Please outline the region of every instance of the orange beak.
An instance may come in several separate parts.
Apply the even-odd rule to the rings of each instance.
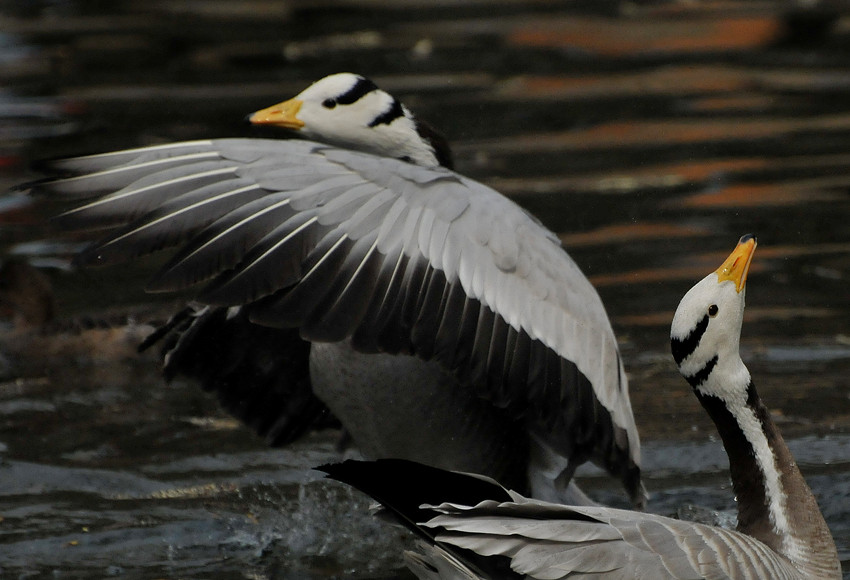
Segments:
[[[248,121],[253,124],[278,126],[283,128],[297,130],[301,128],[306,124],[296,117],[304,101],[294,98],[253,113],[248,117]]]
[[[736,247],[730,255],[716,271],[718,278],[718,282],[729,280],[735,283],[738,294],[744,289],[752,258],[757,245],[757,241],[755,236],[750,233],[741,237]]]

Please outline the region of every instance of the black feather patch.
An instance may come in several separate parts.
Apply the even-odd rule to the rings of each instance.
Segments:
[[[386,124],[388,125],[396,119],[404,116],[404,111],[399,101],[393,99],[391,106],[385,111],[379,115],[369,123],[368,127],[375,127],[382,124]]]
[[[707,328],[709,321],[709,316],[705,315],[701,321],[696,326],[684,339],[680,339],[673,337],[671,339],[671,348],[672,354],[677,365],[680,365],[685,358],[695,351],[699,344],[701,339]]]
[[[438,162],[441,166],[451,170],[454,169],[453,155],[448,141],[444,135],[428,124],[416,118],[415,123],[415,127],[418,134],[431,145]]]
[[[243,310],[233,315],[225,308],[204,309],[199,312],[188,306],[145,341],[143,347],[148,348],[155,342],[162,343],[165,375],[169,380],[178,375],[196,380],[207,391],[215,392],[224,408],[274,446],[290,443],[312,429],[325,427],[335,423],[325,405],[313,394],[309,376],[309,358],[310,344],[299,337],[297,329],[281,329],[258,326],[251,323]]]
[[[718,362],[718,357],[715,356],[707,362],[705,366],[696,373],[685,377],[689,384],[695,389],[705,382]]]

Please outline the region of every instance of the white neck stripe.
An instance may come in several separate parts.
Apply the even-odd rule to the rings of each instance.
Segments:
[[[724,400],[746,439],[750,444],[763,477],[769,517],[774,531],[779,535],[782,541],[782,552],[792,560],[796,560],[803,554],[803,550],[792,531],[792,525],[788,518],[787,497],[782,487],[780,474],[776,465],[775,455],[769,445],[762,426],[753,409],[745,404],[729,404]]]

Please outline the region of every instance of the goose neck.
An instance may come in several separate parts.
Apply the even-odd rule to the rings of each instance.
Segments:
[[[738,505],[738,530],[759,540],[786,558],[809,578],[840,578],[840,569],[834,542],[813,495],[775,424],[752,383],[748,382],[745,402],[732,401],[695,389],[698,398],[716,425],[729,458],[731,478]]]

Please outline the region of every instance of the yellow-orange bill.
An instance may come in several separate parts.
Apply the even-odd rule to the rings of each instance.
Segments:
[[[741,237],[736,247],[730,255],[716,271],[719,283],[730,279],[735,283],[737,292],[741,292],[745,287],[747,276],[757,244],[756,236],[748,234]]]
[[[289,129],[300,129],[306,124],[296,116],[304,102],[294,98],[253,113],[248,118],[252,124],[277,126]]]

